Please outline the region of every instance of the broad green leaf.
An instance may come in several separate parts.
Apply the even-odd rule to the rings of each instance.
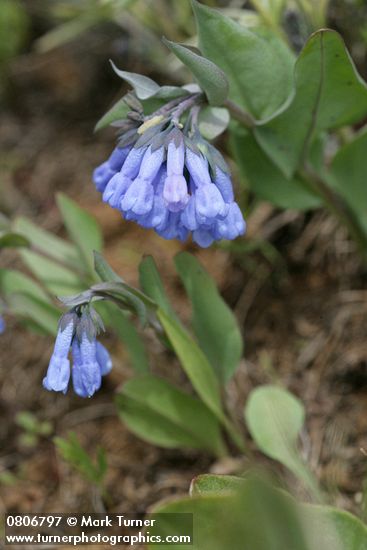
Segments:
[[[30,250],[21,250],[21,256],[24,262],[33,273],[53,295],[65,295],[79,293],[85,288],[85,285],[79,276],[74,272],[62,265]]]
[[[250,113],[256,118],[263,119],[275,112],[283,103],[291,92],[294,59],[290,49],[272,32],[250,30],[220,13],[194,0],[193,7],[197,24],[199,39],[199,44],[202,54],[219,66],[225,73],[229,81],[229,97]]]
[[[153,300],[157,303],[160,308],[166,312],[168,316],[172,317],[178,321],[178,317],[174,311],[164,289],[163,283],[154,260],[153,256],[146,256],[141,262],[139,266],[139,280],[142,290]]]
[[[203,403],[179,390],[164,380],[152,375],[146,375],[131,379],[123,386],[122,393],[118,395],[117,402],[119,413],[130,429],[140,437],[152,443],[168,448],[187,447],[209,450],[218,455],[225,453],[225,448],[220,433],[218,421]]]
[[[367,86],[357,72],[343,41],[339,34],[331,30],[320,30],[310,37],[296,62],[294,92],[280,110],[266,122],[259,125],[255,130],[256,139],[272,160],[289,178],[307,155],[312,138],[321,130],[332,129],[348,124],[352,124],[364,118],[367,114]]]
[[[252,135],[248,131],[236,129],[231,136],[231,143],[233,152],[241,173],[247,183],[256,196],[277,206],[283,208],[288,208],[304,210],[314,208],[321,206],[321,202],[320,198],[307,188],[304,182],[298,177],[287,179],[277,166],[272,162],[262,150]]]
[[[250,393],[245,409],[245,419],[251,435],[261,451],[272,458],[277,460],[291,470],[295,476],[303,480],[311,489],[315,491],[315,483],[311,474],[303,462],[297,450],[297,440],[305,419],[305,411],[301,402],[289,392],[279,387],[270,385],[265,385],[257,388]]]
[[[12,313],[22,318],[22,319],[31,321],[44,332],[51,335],[56,335],[58,324],[61,312],[52,305],[32,295],[24,293],[15,293],[9,295],[7,298],[7,303]]]
[[[80,270],[80,256],[75,246],[72,245],[64,240],[41,228],[26,218],[19,217],[14,220],[12,227],[13,231],[22,235],[31,242],[33,250],[39,251],[48,257],[59,261],[73,268]]]
[[[218,106],[222,105],[228,95],[228,81],[225,74],[216,64],[202,56],[192,51],[191,49],[179,44],[164,39],[164,42],[168,47],[192,73],[205,93],[210,104],[214,106]]]
[[[200,110],[199,119],[198,123],[200,132],[205,138],[209,140],[213,140],[226,130],[228,126],[230,119],[229,113],[227,109],[223,108],[206,106]]]
[[[231,475],[206,474],[202,474],[193,479],[190,486],[190,496],[232,493],[239,490],[245,483],[245,479],[243,478]]]
[[[184,252],[176,256],[175,261],[176,267],[192,304],[192,325],[201,347],[214,369],[221,383],[226,383],[234,373],[239,363],[243,350],[243,340],[236,320],[232,312],[220,295],[214,281],[194,256]]]
[[[172,545],[173,549],[192,550],[308,550],[296,506],[288,496],[270,487],[266,487],[264,482],[254,480],[244,481],[243,486],[236,491],[212,492],[206,494],[174,499],[159,504],[151,511],[167,517],[166,522],[157,522],[156,527],[149,529],[151,535],[159,534],[163,536],[167,533],[175,532],[180,534],[185,531],[180,527],[180,514],[187,513],[193,514],[194,521],[193,544]],[[149,545],[150,549],[163,550],[164,545]]]
[[[124,97],[119,100],[100,118],[95,127],[95,132],[108,126],[113,122],[120,120],[125,119],[130,109],[126,102]]]
[[[57,203],[62,215],[66,228],[71,239],[73,240],[79,251],[82,259],[86,267],[93,276],[94,274],[94,265],[93,250],[100,251],[102,248],[102,236],[100,228],[94,217],[81,208],[73,201],[60,192],[57,196]]]
[[[189,92],[184,87],[170,86],[161,86],[157,92],[151,97],[155,99],[170,100],[189,95]],[[145,102],[143,101],[143,105],[145,105]]]
[[[199,347],[184,328],[173,318],[168,315],[161,307],[156,313],[178,357],[183,368],[197,393],[210,410],[220,419],[223,421],[224,416],[221,404],[219,383],[206,357]]]
[[[313,550],[317,550],[321,548],[324,550],[365,550],[367,547],[367,527],[360,519],[348,512],[327,506],[323,506],[306,504],[302,506],[302,512],[305,517],[305,522],[308,545]]]
[[[32,296],[42,301],[50,303],[50,298],[46,292],[35,282],[27,276],[20,272],[15,270],[4,269],[0,269],[0,292],[5,296],[15,293],[19,294],[22,293]]]
[[[159,90],[159,85],[151,79],[145,76],[140,74],[123,71],[117,68],[115,64],[111,61],[112,68],[118,76],[130,84],[134,89],[138,98],[143,100],[151,97],[155,95]]]
[[[162,535],[187,532],[183,523],[180,530],[180,514],[193,514],[194,522],[193,544],[172,545],[173,549],[192,550],[353,550],[365,550],[367,546],[367,528],[358,518],[347,512],[326,506],[297,504],[287,493],[272,488],[261,482],[255,480],[245,481],[240,490],[218,494],[212,493],[172,499],[155,506],[152,512],[167,518],[166,522],[157,521],[156,526],[150,529],[150,535]],[[150,550],[164,550],[164,545],[149,545]]]
[[[0,231],[0,248],[12,247],[10,248],[26,247],[30,246],[30,243],[26,237],[18,233],[3,231],[5,232]]]
[[[349,205],[367,233],[367,186],[366,182],[367,174],[367,130],[363,130],[354,140],[343,147],[338,151],[333,160],[330,167],[329,180]]]

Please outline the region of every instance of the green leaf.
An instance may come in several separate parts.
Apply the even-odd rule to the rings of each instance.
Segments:
[[[134,325],[125,312],[124,312],[113,303],[104,302],[97,304],[96,308],[102,315],[105,325],[111,327],[125,346],[128,353],[131,365],[135,372],[140,374],[149,372],[149,363],[145,348],[144,342],[142,338],[139,334]]]
[[[296,62],[294,92],[283,107],[270,119],[256,128],[255,133],[257,141],[277,166],[290,178],[306,156],[312,139],[320,131],[355,123],[367,115],[367,85],[358,74],[340,35],[333,30],[320,30],[310,37]]]
[[[178,321],[178,317],[174,311],[164,289],[163,283],[154,260],[153,256],[146,256],[141,262],[139,266],[139,277],[140,285],[143,290],[151,299],[155,301],[162,310],[166,312],[168,316],[172,317]]]
[[[156,313],[180,361],[183,368],[197,393],[210,410],[222,421],[224,417],[221,404],[219,383],[206,357],[199,347],[184,328],[173,318],[168,315],[161,307]]]
[[[21,255],[24,262],[33,273],[44,285],[49,291],[51,293],[57,296],[78,293],[84,289],[85,285],[80,276],[62,265],[30,250],[22,250]]]
[[[7,62],[16,56],[26,42],[28,37],[28,31],[31,26],[31,15],[23,4],[15,1],[7,0],[0,0],[0,35],[2,38],[0,46],[0,66],[4,67]]]
[[[214,369],[221,383],[226,383],[234,373],[239,363],[243,350],[243,340],[236,320],[232,312],[220,295],[215,283],[196,258],[188,253],[184,252],[176,256],[175,261],[176,268],[184,285],[192,304],[192,325],[201,347]]]
[[[21,247],[26,247],[30,246],[30,243],[26,237],[20,234],[13,232],[8,232],[0,232],[0,249],[8,247],[14,248]]]
[[[97,131],[104,128],[108,126],[113,122],[120,120],[125,119],[130,109],[126,102],[124,96],[112,106],[99,120],[96,125],[94,130]]]
[[[251,479],[244,482],[238,491],[210,492],[206,494],[174,499],[162,503],[153,508],[152,512],[166,518],[166,522],[158,520],[154,528],[149,527],[150,535],[159,535],[164,536],[169,533],[185,533],[184,527],[180,525],[181,514],[192,514],[194,519],[194,530],[191,544],[172,545],[174,549],[193,550],[310,550],[306,545],[301,523],[296,506],[288,495],[267,486],[261,480]],[[164,550],[164,545],[149,545],[150,550]]]
[[[206,449],[218,455],[225,453],[225,448],[220,433],[218,421],[203,403],[179,390],[164,380],[152,375],[146,375],[131,379],[123,387],[122,393],[117,397],[117,403],[120,416],[132,431],[140,437],[149,442],[168,448],[183,447]]]
[[[273,488],[259,479],[244,480],[238,491],[211,492],[195,495],[191,498],[187,497],[171,499],[155,506],[151,512],[160,515],[155,517],[166,518],[166,521],[160,520],[150,529],[150,536],[159,534],[163,537],[167,534],[188,532],[187,526],[180,522],[181,514],[193,514],[194,524],[193,543],[172,545],[174,549],[190,550],[271,550],[356,550],[364,550],[367,546],[367,528],[358,518],[347,512],[332,507],[297,503],[286,493]],[[164,550],[164,545],[155,544],[148,547],[152,550]]]
[[[75,243],[80,253],[82,259],[86,267],[93,276],[94,274],[94,265],[93,250],[100,251],[102,248],[102,237],[100,228],[94,217],[89,214],[83,209],[79,207],[76,203],[60,192],[57,196],[57,203],[60,210],[67,230],[70,237]]]
[[[185,87],[169,86],[161,86],[157,92],[152,96],[152,98],[157,99],[168,100],[175,99],[180,97],[184,97],[188,95],[189,95],[189,91],[184,88]],[[143,102],[143,106],[145,104],[144,100]]]
[[[50,303],[50,298],[46,292],[35,282],[27,276],[20,272],[15,270],[4,269],[0,269],[0,291],[5,297],[13,293],[24,293],[46,302]]]
[[[151,79],[145,76],[135,73],[128,72],[118,69],[112,61],[110,61],[114,71],[121,78],[130,84],[134,89],[138,98],[143,100],[149,98],[153,96],[158,92],[160,88],[158,84]]]
[[[251,435],[262,452],[280,462],[292,471],[295,476],[300,478],[314,491],[316,486],[311,474],[301,459],[297,450],[297,440],[305,419],[305,412],[302,403],[295,397],[287,391],[279,387],[270,385],[264,385],[252,391],[248,399],[245,409],[245,419]]]
[[[321,199],[308,189],[298,176],[291,179],[287,179],[277,166],[276,166],[262,150],[252,135],[248,131],[235,129],[231,135],[231,144],[233,152],[241,173],[247,183],[256,196],[273,204],[278,207],[305,210],[321,206]]]
[[[255,117],[261,119],[268,117],[282,105],[292,90],[293,56],[290,50],[283,42],[271,32],[250,30],[220,13],[194,0],[193,7],[197,24],[200,48],[204,56],[216,63],[224,72],[229,81],[229,97]]]
[[[47,293],[36,283],[31,279],[22,273],[14,270],[0,269],[0,293],[5,298],[8,308],[13,314],[18,316],[23,320],[32,322],[32,327],[45,333],[54,335],[56,333],[60,312],[55,306],[53,306]]]
[[[351,142],[347,144],[338,151],[331,164],[328,181],[336,188],[338,192],[346,201],[352,209],[367,233],[367,187],[366,183],[367,169],[367,130],[364,130]]]
[[[317,550],[321,548],[324,550],[365,550],[367,547],[367,527],[360,519],[348,512],[327,506],[323,506],[306,504],[301,507],[305,520],[308,544],[311,550]]]
[[[56,334],[60,315],[60,311],[52,305],[29,294],[23,293],[15,293],[7,296],[7,303],[11,312],[25,320],[30,320],[40,329],[47,334],[54,335]]]
[[[94,268],[96,272],[99,276],[102,281],[107,282],[115,281],[118,282],[123,282],[123,279],[118,275],[115,272],[100,253],[95,250],[93,254],[94,256]]]
[[[59,261],[75,269],[80,270],[80,257],[76,247],[47,231],[41,228],[26,218],[19,217],[14,220],[12,227],[13,231],[22,235],[31,242],[33,249],[39,251],[48,257]]]
[[[228,81],[225,74],[216,64],[202,56],[192,51],[191,49],[179,44],[163,39],[165,44],[192,73],[205,93],[210,104],[214,106],[218,106],[222,105],[228,95]]]
[[[200,132],[205,138],[209,140],[213,140],[226,130],[228,126],[230,119],[229,113],[227,109],[223,108],[213,107],[206,106],[200,110],[199,119],[199,128]]]
[[[101,485],[105,476],[107,468],[105,453],[101,448],[97,449],[97,459],[95,464],[91,458],[78,441],[76,434],[74,432],[70,432],[67,439],[56,437],[54,438],[54,442],[63,459],[67,462],[85,477],[90,482],[99,485]]]
[[[93,285],[90,290],[94,296],[113,299],[121,307],[137,314],[142,324],[145,325],[149,313],[154,312],[157,307],[156,303],[139,290],[123,282],[118,282],[104,283],[104,282]],[[70,301],[78,302],[83,296],[70,297]],[[63,299],[64,303],[68,303],[68,299]],[[77,305],[76,303],[72,305]]]
[[[244,478],[230,475],[205,474],[195,477],[192,481],[190,487],[190,496],[230,493],[238,490],[244,486],[245,482]]]

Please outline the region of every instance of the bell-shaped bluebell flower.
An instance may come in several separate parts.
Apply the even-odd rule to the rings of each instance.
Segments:
[[[185,154],[185,149],[183,137],[179,137],[178,144],[174,138],[168,145],[167,150],[167,175],[164,183],[163,196],[168,208],[171,212],[179,212],[185,207],[189,199],[188,189],[186,180],[183,174],[184,170]]]
[[[48,390],[61,391],[66,394],[71,373],[75,393],[82,397],[90,397],[101,387],[101,378],[110,372],[112,365],[111,357],[105,347],[96,340],[97,333],[104,327],[99,316],[89,303],[77,305],[61,318],[54,348],[46,376],[43,381],[44,387]],[[71,369],[68,355],[71,347],[73,364]]]
[[[100,367],[101,375],[104,376],[108,374],[111,370],[113,365],[112,360],[108,351],[101,343],[97,341],[96,346],[96,355],[97,361]]]
[[[74,319],[72,315],[66,316],[61,320],[56,339],[53,353],[50,360],[46,376],[43,380],[43,385],[47,390],[60,391],[66,393],[70,377],[70,363],[68,356],[74,333]]]
[[[103,195],[103,200],[109,204],[112,208],[119,208],[122,199],[136,177],[138,175],[140,167],[146,148],[142,147],[140,148],[131,148],[121,168],[110,180],[106,186]]]
[[[103,192],[105,189],[108,183],[116,173],[120,171],[130,151],[131,147],[127,147],[121,148],[117,147],[112,153],[107,161],[103,163],[94,170],[93,174],[93,178],[96,188],[99,192]]]
[[[139,216],[144,216],[152,210],[154,201],[154,192],[153,183],[160,170],[164,157],[164,151],[161,147],[153,152],[150,146],[145,152],[143,157],[141,163],[137,177],[130,185],[120,203],[120,209],[125,215],[131,212]]]
[[[4,318],[0,315],[0,334],[4,333],[4,332],[6,328],[6,326]]]
[[[72,374],[73,385],[75,393],[81,397],[90,397],[100,388],[102,375],[101,371],[101,367],[97,359],[97,343],[95,338],[90,340],[86,332],[84,332],[80,343],[77,338],[73,341],[72,348],[73,363]]]
[[[172,107],[151,115],[134,130],[129,130],[123,140],[126,150],[123,154],[114,152],[108,160],[95,171],[94,177],[97,188],[103,189],[103,200],[121,212],[126,220],[134,221],[143,227],[154,229],[162,238],[185,240],[191,232],[194,242],[205,248],[220,239],[233,239],[244,233],[246,226],[241,212],[234,199],[233,188],[228,169],[223,158],[216,149],[202,138],[196,125],[192,123],[189,115],[184,126],[178,121],[187,106],[195,103],[194,98],[184,98],[180,107],[180,102],[173,102]],[[111,178],[111,171],[115,171]]]

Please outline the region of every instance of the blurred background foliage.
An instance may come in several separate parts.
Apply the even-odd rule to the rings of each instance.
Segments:
[[[172,41],[196,43],[195,26],[189,1],[182,0],[51,0],[46,3],[41,0],[0,0],[0,30],[2,38],[0,49],[0,62],[2,69],[16,56],[30,51],[41,54],[78,39],[87,31],[117,39],[115,46],[121,55],[126,54],[125,38],[121,38],[121,28],[129,37],[129,49],[146,58],[156,67],[170,72],[176,64],[172,58],[168,64],[162,64],[162,60],[168,55],[160,40],[162,35],[167,35]],[[203,4],[221,9],[228,15],[248,26],[264,26],[274,29],[299,50],[307,37],[315,30],[326,26],[337,29],[344,37],[360,70],[365,66],[365,46],[367,42],[367,6],[363,0],[203,0]]]

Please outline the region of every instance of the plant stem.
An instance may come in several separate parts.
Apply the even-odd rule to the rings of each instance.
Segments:
[[[196,93],[183,100],[172,113],[172,119],[171,119],[173,123],[178,124],[180,118],[185,111],[202,100],[203,96],[201,93]]]
[[[226,99],[223,106],[228,109],[233,118],[239,122],[248,129],[251,129],[255,127],[256,123],[252,116],[248,112],[244,111],[241,107],[231,100],[230,99]]]

